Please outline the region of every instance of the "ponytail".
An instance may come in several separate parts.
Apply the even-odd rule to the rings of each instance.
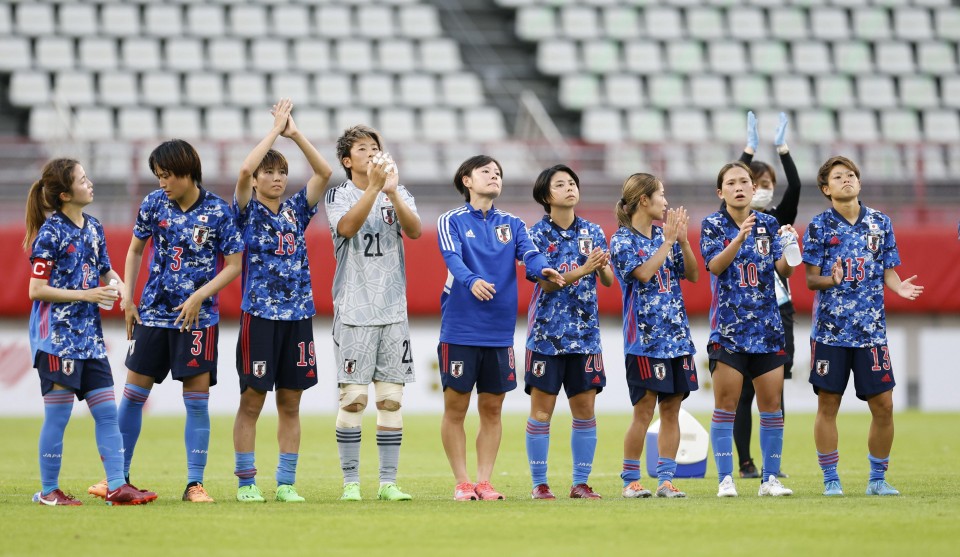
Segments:
[[[41,226],[47,218],[47,213],[61,209],[63,202],[60,198],[61,193],[70,193],[73,180],[74,168],[79,164],[78,160],[61,158],[52,160],[45,164],[42,170],[40,179],[32,184],[28,193],[25,215],[26,232],[23,244],[24,250],[28,251]]]
[[[635,173],[627,178],[624,183],[622,189],[622,196],[618,201],[616,207],[618,222],[620,226],[627,227],[632,226],[632,216],[637,210],[643,196],[652,197],[659,187],[660,181],[656,176],[646,173]]]

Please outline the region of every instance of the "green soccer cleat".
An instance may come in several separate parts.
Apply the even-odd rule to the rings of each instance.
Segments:
[[[360,488],[360,484],[357,482],[350,482],[343,485],[343,493],[340,498],[341,501],[361,501],[362,499]]]
[[[265,502],[262,492],[257,485],[251,483],[251,485],[239,487],[237,493],[237,500],[240,502]]]
[[[293,486],[288,484],[278,485],[276,492],[275,500],[279,502],[294,503],[304,502],[306,500],[298,494]]]
[[[412,496],[401,491],[399,487],[394,483],[388,483],[380,486],[378,493],[378,500],[395,501],[407,501],[412,500]]]

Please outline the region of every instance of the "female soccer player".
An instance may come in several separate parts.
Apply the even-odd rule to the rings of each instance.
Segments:
[[[675,460],[680,441],[679,412],[682,400],[698,388],[694,357],[695,353],[679,282],[681,278],[697,282],[699,273],[688,235],[688,217],[685,208],[669,209],[662,182],[652,174],[638,173],[630,176],[623,185],[621,198],[617,204],[617,216],[620,227],[611,239],[611,257],[620,279],[623,301],[623,333],[626,370],[634,416],[624,438],[623,481],[622,496],[627,498],[648,497],[652,494],[640,484],[640,459],[647,429],[658,401],[661,423],[658,440],[657,497],[678,498],[687,496],[672,484],[677,465]],[[654,220],[664,220],[664,227],[653,225]]]
[[[331,167],[297,127],[291,114],[293,103],[288,99],[281,99],[273,108],[274,121],[272,129],[250,153],[241,167],[235,193],[234,208],[246,248],[243,260],[241,332],[237,344],[237,367],[241,391],[241,399],[234,426],[235,473],[239,481],[237,500],[243,502],[264,502],[263,493],[256,484],[255,448],[256,425],[268,391],[276,389],[279,459],[276,475],[277,487],[275,499],[280,502],[304,502],[294,487],[300,442],[300,424],[299,411],[302,392],[318,383],[312,319],[315,312],[305,238],[306,230],[332,173]],[[305,187],[288,199],[281,201],[286,190],[288,165],[284,156],[271,148],[279,136],[293,139],[307,159],[314,173]]]
[[[575,208],[580,198],[579,177],[566,165],[556,165],[541,172],[535,182],[532,195],[548,214],[529,229],[530,240],[547,259],[550,266],[562,274],[566,287],[561,287],[550,281],[534,276],[528,277],[535,285],[528,312],[528,334],[526,348],[525,390],[530,396],[531,409],[526,428],[526,447],[533,483],[532,498],[537,499],[555,499],[547,483],[547,460],[550,438],[550,422],[561,385],[565,390],[573,417],[571,443],[573,462],[573,479],[569,497],[574,498],[600,498],[587,483],[592,467],[597,440],[594,399],[606,384],[600,339],[597,299],[597,279],[605,286],[611,286],[614,279],[609,263],[606,238],[601,227],[576,215]]]
[[[39,443],[39,460],[42,489],[33,496],[33,501],[45,505],[81,505],[80,501],[62,491],[59,484],[64,432],[71,415],[74,396],[86,402],[95,421],[96,442],[106,474],[104,498],[110,505],[130,505],[147,503],[156,499],[156,493],[136,489],[125,481],[123,469],[123,442],[118,426],[111,369],[106,354],[98,304],[113,305],[123,287],[118,274],[111,268],[103,228],[97,219],[82,211],[93,199],[93,185],[77,160],[60,158],[49,161],[43,168],[40,179],[30,187],[26,209],[26,233],[23,248],[30,248],[32,271],[28,294],[33,302],[29,325],[31,347],[35,367],[39,373],[45,412]],[[110,286],[98,286],[102,282],[112,281]]]
[[[516,261],[524,261],[529,276],[545,278],[560,286],[566,285],[564,279],[547,261],[530,240],[523,220],[492,206],[502,189],[502,168],[497,160],[485,155],[477,155],[462,162],[454,177],[454,187],[465,197],[466,205],[441,215],[438,222],[438,243],[448,269],[448,276],[441,298],[441,328],[438,352],[444,397],[444,413],[441,425],[442,443],[457,482],[455,500],[492,500],[503,499],[490,482],[502,435],[501,408],[506,393],[516,388],[513,342],[517,310]],[[477,389],[480,426],[477,436],[477,485],[471,482],[467,473],[464,421],[474,385]]]
[[[762,480],[759,495],[779,496],[793,494],[778,480],[783,436],[783,423],[780,402],[783,383],[783,365],[788,359],[783,348],[784,336],[775,294],[776,273],[789,278],[794,270],[786,263],[777,233],[795,233],[791,225],[780,227],[774,217],[751,210],[750,206],[756,187],[749,167],[738,160],[722,166],[717,179],[717,196],[725,202],[725,206],[702,221],[701,252],[711,276],[712,301],[710,315],[709,361],[714,384],[715,406],[711,428],[711,436],[720,483],[718,497],[737,496],[732,474],[733,470],[732,431],[736,408],[744,378],[752,381],[756,391],[761,420],[760,436],[763,465]]]

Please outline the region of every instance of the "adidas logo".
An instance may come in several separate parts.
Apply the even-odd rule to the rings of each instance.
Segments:
[[[72,253],[76,252],[76,249],[74,245],[72,244],[70,244],[67,249],[67,253]]]
[[[470,230],[467,231],[466,236],[468,238],[475,238],[475,235],[471,228]]]
[[[697,382],[697,379],[696,374],[691,374],[690,379],[690,381],[695,382]]]
[[[187,367],[199,367],[199,364],[195,358],[194,357],[187,365]]]
[[[889,373],[887,374],[886,374],[882,377],[881,382],[888,383],[892,381],[892,379]]]
[[[601,383],[601,379],[599,375],[593,377],[592,384],[599,384]]]
[[[310,370],[306,375],[307,378],[312,378],[317,376],[313,370]]]
[[[515,374],[512,372],[508,375],[507,380],[510,381],[515,381]]]

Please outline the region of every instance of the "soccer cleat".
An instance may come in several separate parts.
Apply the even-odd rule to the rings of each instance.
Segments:
[[[639,481],[633,481],[622,489],[622,497],[627,498],[647,498],[651,497],[652,493],[643,487]]]
[[[760,475],[752,459],[749,459],[740,465],[739,474],[740,478],[744,478],[748,479],[753,478],[759,478]]]
[[[343,492],[340,498],[343,501],[361,501],[362,497],[360,489],[360,484],[357,482],[349,482],[343,485]]]
[[[731,475],[726,475],[720,483],[718,489],[717,497],[737,497],[738,495],[733,479]]]
[[[407,501],[412,500],[412,496],[404,492],[394,483],[387,483],[381,485],[378,491],[378,500],[395,501]]]
[[[61,489],[55,489],[43,496],[42,492],[37,492],[33,495],[32,500],[33,502],[49,506],[78,506],[82,505],[82,502],[70,495],[66,494]]]
[[[115,490],[109,491],[105,498],[106,505],[117,506],[146,504],[156,499],[156,494],[142,490],[136,488],[130,484],[124,484]],[[150,495],[154,496],[151,499]]]
[[[825,483],[825,489],[823,493],[824,496],[844,496],[842,488],[839,480],[832,480]]]
[[[489,481],[483,481],[476,484],[475,489],[476,494],[480,500],[503,500],[504,496],[493,488]]]
[[[592,490],[590,486],[584,483],[585,484],[577,484],[572,486],[568,497],[576,499],[601,499],[601,496]]]
[[[262,492],[258,486],[254,484],[243,486],[238,487],[236,498],[240,502],[266,502]]]
[[[89,487],[87,491],[90,495],[103,499],[105,499],[108,491],[108,483],[106,479],[104,479]]]
[[[772,496],[776,497],[781,496],[788,496],[794,494],[791,489],[785,487],[774,474],[770,474],[765,482],[761,483],[758,493],[758,496]]]
[[[197,483],[187,487],[184,492],[182,497],[182,501],[198,503],[215,503],[214,499],[207,493],[201,483]]]
[[[279,502],[290,503],[294,503],[305,502],[305,498],[304,498],[298,494],[293,485],[286,484],[278,485],[276,492],[275,500]]]
[[[686,494],[677,488],[670,481],[666,481],[659,485],[656,491],[656,496],[666,498],[685,498]]]
[[[893,496],[900,495],[900,492],[884,480],[869,481],[866,491],[866,495]]]
[[[531,495],[532,499],[539,499],[552,500],[556,498],[552,492],[547,484],[539,484],[532,490]]]
[[[464,482],[456,485],[455,491],[454,500],[459,501],[477,500],[478,498],[474,484],[468,482]]]

